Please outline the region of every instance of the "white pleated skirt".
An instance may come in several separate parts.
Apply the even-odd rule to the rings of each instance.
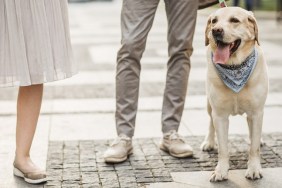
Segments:
[[[0,0],[0,87],[17,86],[26,86],[45,83],[63,79],[71,77],[77,73],[77,65],[74,63],[71,45],[69,29],[67,0]]]

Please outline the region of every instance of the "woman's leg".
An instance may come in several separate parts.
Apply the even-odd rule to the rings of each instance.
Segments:
[[[43,90],[43,84],[35,85],[23,87],[20,87],[19,90],[17,108],[17,117],[16,140],[16,152],[15,163],[25,171],[30,171],[37,170],[37,168],[32,162],[30,158],[30,150],[35,132],[41,107]]]

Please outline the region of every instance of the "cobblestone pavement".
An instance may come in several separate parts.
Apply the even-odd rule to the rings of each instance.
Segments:
[[[206,171],[213,170],[217,161],[217,151],[207,152],[200,151],[199,146],[204,138],[200,136],[184,138],[194,147],[194,154],[193,158],[177,159],[158,149],[159,138],[135,139],[133,143],[134,147],[134,153],[126,162],[112,165],[104,163],[102,155],[108,145],[113,140],[67,141],[63,142],[53,141],[49,143],[49,151],[48,156],[47,169],[49,176],[49,180],[44,187],[64,187],[68,188],[75,187],[81,187],[85,188],[96,187],[129,187],[127,188],[141,187],[149,183],[160,182],[168,182],[172,181],[170,174],[172,172],[183,172],[204,170]],[[282,167],[282,134],[269,134],[264,136],[265,145],[261,148],[261,162],[263,168]],[[230,135],[229,149],[230,153],[230,163],[231,169],[245,169],[247,164],[248,137],[245,135]]]

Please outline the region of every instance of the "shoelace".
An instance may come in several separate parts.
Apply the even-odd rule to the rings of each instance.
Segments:
[[[127,137],[122,135],[122,136],[117,137],[111,145],[112,146],[113,146],[117,145],[123,141],[125,142],[123,142],[125,145],[126,141],[128,141],[131,139]]]
[[[185,142],[183,137],[179,135],[176,131],[171,131],[170,135],[169,136],[170,141],[171,140],[175,140],[180,141],[184,143]]]

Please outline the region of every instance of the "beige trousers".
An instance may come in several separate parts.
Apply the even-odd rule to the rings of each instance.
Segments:
[[[116,123],[118,135],[123,134],[132,137],[134,134],[135,123],[138,105],[139,86],[141,66],[140,60],[144,51],[148,34],[152,26],[156,10],[160,0],[123,0],[122,10],[121,15],[122,45],[118,53],[117,60],[116,85]],[[192,44],[196,21],[198,4],[198,0],[165,0],[167,18],[168,22],[168,33],[167,38],[169,46],[169,59],[167,65],[167,70],[166,85],[164,93],[162,112],[162,130],[164,134],[172,130],[178,130],[184,107],[190,68],[190,59],[193,49]]]

